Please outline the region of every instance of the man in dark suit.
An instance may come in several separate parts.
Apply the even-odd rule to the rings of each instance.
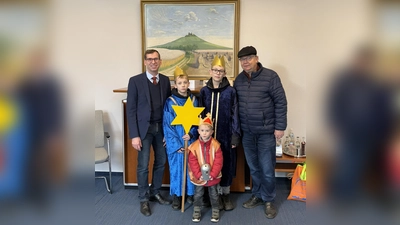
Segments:
[[[151,215],[149,201],[157,201],[161,204],[166,205],[171,204],[171,201],[165,199],[160,195],[160,191],[166,160],[166,152],[164,146],[164,138],[162,125],[163,111],[163,107],[166,100],[171,94],[171,88],[169,79],[167,76],[157,73],[162,62],[159,52],[152,49],[146,51],[144,55],[144,63],[146,67],[146,72],[137,75],[130,78],[128,87],[127,102],[127,117],[129,129],[129,135],[132,141],[132,145],[138,152],[138,157],[137,174],[140,205],[140,210],[143,215],[147,216]],[[148,170],[150,154],[150,146],[153,146],[155,162],[154,162],[151,186],[148,185]]]

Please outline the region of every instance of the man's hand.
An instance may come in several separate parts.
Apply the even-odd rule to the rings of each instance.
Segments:
[[[164,136],[163,141],[163,146],[166,147],[166,141]]]
[[[284,131],[276,130],[275,130],[274,134],[276,139],[278,140],[281,139],[284,135]]]
[[[132,138],[132,147],[136,149],[137,151],[141,151],[142,144],[141,141],[140,137],[134,137],[136,138]]]

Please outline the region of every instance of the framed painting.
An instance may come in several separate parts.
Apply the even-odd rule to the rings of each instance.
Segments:
[[[195,1],[189,1],[177,0],[173,1],[157,0],[141,0],[142,27],[142,47],[143,52],[148,49],[155,49],[159,51],[161,56],[162,62],[159,72],[173,79],[174,71],[177,65],[188,75],[190,80],[204,80],[210,77],[209,71],[211,68],[211,63],[215,56],[222,57],[225,61],[226,77],[229,79],[234,79],[238,72],[238,61],[236,54],[238,50],[239,36],[239,0]]]

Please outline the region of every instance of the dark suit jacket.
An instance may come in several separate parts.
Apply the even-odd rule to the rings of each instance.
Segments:
[[[148,130],[150,124],[151,110],[151,101],[150,92],[148,84],[148,79],[145,72],[130,78],[128,88],[126,109],[129,132],[129,136],[131,139],[135,137],[139,137],[143,140],[145,137]],[[161,90],[161,99],[163,106],[166,100],[171,94],[171,87],[169,78],[165,75],[159,74],[159,82]]]

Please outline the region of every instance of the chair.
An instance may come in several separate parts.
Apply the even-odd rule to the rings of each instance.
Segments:
[[[95,164],[98,164],[108,162],[109,168],[109,182],[108,182],[106,177],[104,176],[97,176],[94,178],[101,178],[105,180],[106,187],[108,192],[112,195],[112,186],[111,165],[111,160],[110,141],[110,137],[109,133],[104,131],[103,116],[103,111],[101,110],[95,110]]]

